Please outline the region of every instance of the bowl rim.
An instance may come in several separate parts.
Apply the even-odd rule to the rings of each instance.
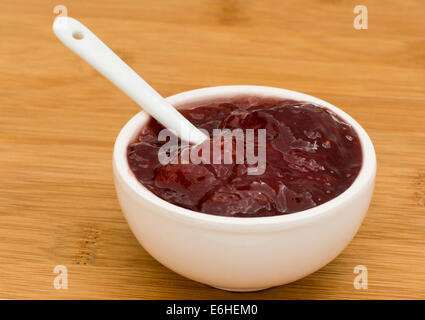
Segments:
[[[250,85],[231,85],[200,88],[179,93],[165,98],[171,103],[177,105],[189,104],[194,102],[220,98],[229,98],[238,96],[253,95],[268,97],[284,98],[315,103],[325,107],[332,111],[352,126],[358,134],[362,149],[362,166],[358,175],[351,186],[338,196],[320,205],[306,210],[284,215],[261,217],[236,217],[220,216],[203,213],[184,208],[168,202],[159,197],[146,188],[136,178],[129,167],[127,157],[127,146],[138,134],[145,123],[149,120],[150,116],[142,110],[131,118],[121,129],[116,139],[113,154],[113,164],[115,177],[120,179],[132,192],[138,198],[146,201],[164,210],[156,210],[172,218],[181,219],[195,223],[199,222],[210,224],[233,226],[247,225],[248,226],[278,224],[293,225],[317,219],[343,204],[373,182],[376,174],[376,155],[371,139],[361,125],[345,112],[333,105],[316,97],[295,91],[273,87]]]

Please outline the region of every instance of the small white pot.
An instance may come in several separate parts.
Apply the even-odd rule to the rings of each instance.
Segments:
[[[154,194],[139,183],[130,170],[127,159],[127,147],[137,136],[143,126],[147,123],[149,116],[143,111],[134,116],[122,129],[115,143],[113,158],[113,164],[116,189],[121,207],[132,231],[143,247],[156,259],[165,266],[186,277],[205,284],[232,291],[254,291],[295,281],[312,273],[329,263],[345,248],[357,232],[366,213],[372,196],[376,171],[376,158],[373,144],[365,131],[355,120],[338,108],[322,100],[302,93],[276,88],[256,86],[224,86],[199,89],[181,93],[167,98],[174,106],[201,101],[245,95],[272,97],[312,102],[330,109],[352,126],[357,133],[361,142],[363,157],[362,167],[357,178],[347,190],[337,197],[319,206],[303,211],[291,214],[271,217],[241,218],[216,216],[192,211],[169,203]]]

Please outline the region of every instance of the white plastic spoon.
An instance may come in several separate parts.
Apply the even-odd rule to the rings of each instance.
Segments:
[[[67,47],[96,69],[100,73],[112,82],[132,99],[148,113],[166,128],[171,130],[184,141],[196,144],[202,143],[207,137],[181,114],[122,60],[94,34],[86,27],[78,21],[70,17],[57,17],[54,22],[53,26],[53,30],[55,34],[62,42]]]

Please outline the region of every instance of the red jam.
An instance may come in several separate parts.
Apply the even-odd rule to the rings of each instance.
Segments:
[[[136,141],[130,144],[127,151],[129,165],[136,178],[147,188],[162,199],[179,206],[196,211],[216,215],[238,217],[257,217],[283,215],[309,209],[329,201],[347,190],[356,178],[362,165],[362,150],[358,136],[352,127],[326,108],[306,102],[255,97],[245,97],[221,101],[208,101],[184,108],[181,113],[198,128],[205,129],[212,135],[212,129],[266,129],[266,169],[262,175],[247,175],[247,164],[192,164],[160,164],[157,151],[167,142],[158,140],[158,135],[163,126],[153,119],[142,129]]]

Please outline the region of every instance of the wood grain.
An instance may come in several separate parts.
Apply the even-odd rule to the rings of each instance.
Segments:
[[[421,0],[360,1],[369,8],[369,30],[353,29],[353,8],[359,1],[320,0],[266,1],[239,0],[135,1],[65,0],[55,1],[3,0],[0,4],[0,180],[0,298],[179,299],[252,299],[335,299],[425,298],[425,11]],[[369,133],[375,145],[378,161],[376,188],[370,210],[357,236],[340,256],[321,270],[297,282],[257,293],[239,294],[220,291],[183,278],[160,265],[139,245],[126,224],[116,198],[112,179],[111,156],[115,137],[127,120],[139,110],[137,106],[59,42],[52,33],[53,7],[59,4],[67,6],[69,14],[85,23],[164,96],[199,87],[232,84],[254,84],[287,88],[317,96],[339,106],[359,121]],[[59,264],[67,266],[69,273],[69,290],[55,290],[53,268]],[[353,268],[358,264],[366,265],[369,272],[368,290],[355,290]]]

